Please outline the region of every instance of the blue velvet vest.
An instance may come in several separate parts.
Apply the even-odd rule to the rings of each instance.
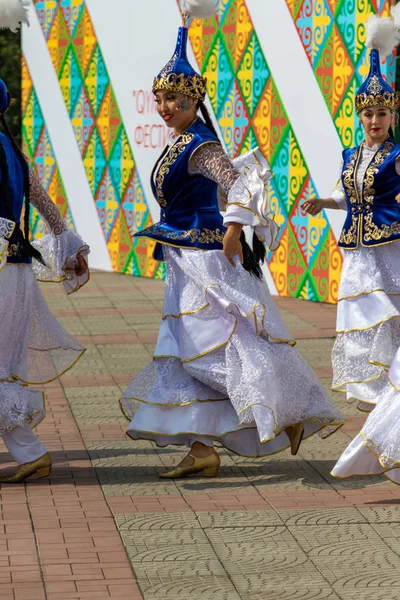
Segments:
[[[19,225],[24,199],[24,184],[23,171],[19,160],[7,136],[0,132],[0,142],[3,147],[5,152],[8,170],[9,184],[9,195],[15,222]],[[22,250],[20,242],[20,237],[15,231],[9,239],[9,245],[7,263],[23,263],[30,264],[33,259],[22,254]],[[7,212],[5,201],[2,197],[0,200],[0,217],[6,218],[10,218]],[[1,170],[0,172],[0,181],[1,179]]]
[[[217,184],[204,176],[189,174],[189,162],[192,155],[197,148],[203,144],[218,141],[214,135],[201,120],[197,119],[171,146],[166,147],[159,160],[153,172],[151,182],[153,192],[161,208],[161,214],[159,222],[137,233],[133,237],[147,237],[155,240],[160,243],[182,248],[208,250],[222,249],[222,242],[226,229],[223,225],[223,220],[218,208]],[[162,260],[162,254],[161,247],[157,244],[154,254],[155,260]]]
[[[366,170],[363,182],[363,188],[361,198],[358,193],[356,180],[357,170],[361,154],[360,147],[344,150],[343,155],[342,181],[346,196],[347,204],[347,216],[340,236],[338,245],[343,248],[354,249],[360,244],[364,246],[375,246],[395,241],[400,239],[400,206],[395,199],[396,195],[400,193],[400,177],[396,171],[396,160],[400,153],[400,145],[396,145],[393,140],[389,139],[378,148]]]

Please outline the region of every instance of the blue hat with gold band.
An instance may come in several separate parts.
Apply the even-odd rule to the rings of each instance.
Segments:
[[[381,72],[379,50],[373,48],[370,53],[370,70],[367,78],[363,83],[355,97],[356,112],[359,114],[363,109],[375,106],[383,106],[393,110],[397,109],[398,99],[398,95],[384,79]]]
[[[207,90],[206,87],[207,80],[193,69],[187,57],[188,30],[186,26],[178,28],[178,34],[177,41],[174,53],[171,59],[154,79],[152,90],[155,92],[159,90],[176,92],[204,102]],[[189,17],[200,18],[207,18],[213,16],[215,8],[214,0],[181,0],[181,9],[185,25]]]
[[[171,59],[154,79],[152,91],[155,92],[160,90],[177,92],[196,99],[203,101],[206,95],[206,79],[196,72],[190,64],[187,57],[187,52],[188,30],[185,26],[178,29],[178,36],[175,51]]]
[[[370,64],[369,74],[358,91],[355,97],[356,112],[359,114],[364,109],[376,106],[383,106],[393,110],[397,109],[398,101],[398,95],[384,79],[381,72],[380,60],[386,58],[393,50],[400,40],[400,35],[394,19],[389,17],[383,18],[373,16],[366,22],[366,46],[372,48],[369,56]]]

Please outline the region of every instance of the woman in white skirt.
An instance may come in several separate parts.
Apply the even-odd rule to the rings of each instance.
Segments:
[[[361,431],[347,447],[333,469],[332,475],[337,478],[344,478],[355,476],[383,475],[396,484],[400,484],[400,348],[396,354],[389,371],[387,384],[378,397],[376,407],[369,415]]]
[[[191,451],[176,468],[161,477],[176,478],[199,472],[211,477],[217,474],[220,462],[213,443],[218,443],[239,454],[247,456],[269,455],[291,446],[292,455],[297,453],[301,440],[328,426],[339,427],[343,419],[306,363],[293,347],[294,343],[282,321],[262,277],[260,264],[265,256],[264,241],[273,249],[276,245],[277,228],[266,212],[265,184],[271,175],[267,162],[258,150],[241,157],[233,164],[223,151],[204,105],[206,82],[190,65],[186,57],[187,29],[182,26],[179,30],[177,45],[172,59],[154,80],[153,88],[159,113],[172,131],[169,142],[155,167],[152,177],[153,191],[161,207],[161,221],[138,234],[157,241],[155,256],[166,261],[167,273],[163,318],[153,362],[134,379],[121,400],[122,411],[130,421],[128,433],[132,438],[152,440],[161,446],[175,444],[187,446]],[[214,2],[190,2],[184,2],[185,11],[195,16],[207,16],[207,8],[214,9]],[[246,243],[242,229],[245,224],[254,228],[253,251]],[[218,208],[218,199],[225,208],[224,221]],[[199,109],[204,120],[196,116]]]
[[[400,447],[394,452],[396,426],[395,410],[396,384],[399,380],[399,354],[392,366],[389,379],[388,372],[400,343],[400,208],[396,198],[400,192],[400,146],[394,142],[392,129],[395,122],[397,102],[396,94],[381,76],[380,57],[386,57],[398,40],[398,32],[393,20],[374,17],[367,23],[367,45],[372,48],[370,55],[370,72],[355,98],[357,112],[365,133],[365,141],[358,147],[344,150],[341,177],[331,199],[313,199],[302,205],[309,214],[316,214],[323,208],[342,208],[347,210],[347,217],[338,243],[344,250],[344,262],[340,285],[337,318],[337,337],[333,351],[334,389],[346,392],[348,400],[357,400],[360,409],[371,413],[362,431],[348,447],[333,470],[333,476],[342,477],[383,472],[383,466],[396,458]]]
[[[72,366],[84,352],[84,348],[64,330],[49,310],[40,292],[36,279],[62,282],[68,294],[74,292],[88,280],[87,256],[90,250],[77,234],[67,229],[56,206],[48,196],[9,132],[4,115],[9,105],[10,97],[4,82],[0,80],[0,119],[5,133],[0,133],[0,280],[1,300],[0,323],[0,435],[12,456],[19,466],[11,476],[0,477],[0,483],[19,483],[34,474],[44,478],[51,473],[52,459],[40,440],[32,430],[45,416],[44,396],[41,391],[28,388],[30,384],[42,384],[55,380]],[[32,245],[29,241],[29,220],[31,203],[39,212],[51,233]],[[21,213],[24,208],[24,227],[20,227]]]

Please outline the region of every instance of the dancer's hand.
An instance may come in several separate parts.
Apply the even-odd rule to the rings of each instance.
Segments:
[[[228,227],[223,242],[223,249],[225,257],[229,260],[230,264],[234,267],[236,267],[234,260],[234,256],[238,254],[241,264],[243,264],[243,250],[240,238],[242,227],[242,225],[235,223],[231,223]]]
[[[400,192],[395,198],[396,202],[400,204]]]
[[[87,263],[85,259],[82,255],[83,254],[78,254],[77,257],[77,262],[75,266],[74,264],[74,270],[77,277],[81,276],[87,271],[88,267]]]
[[[64,271],[70,271],[76,275],[78,278],[86,272],[88,268],[87,263],[84,256],[81,255],[83,254],[78,254],[78,255],[72,265],[71,262],[64,267]]]
[[[323,200],[319,198],[314,198],[312,199],[306,200],[301,206],[302,209],[307,213],[313,216],[314,216],[320,213],[323,207]]]
[[[76,257],[73,261],[72,258],[68,259],[64,267],[64,272],[69,272],[74,275],[79,277],[86,273],[88,269],[88,265],[86,260],[84,256],[80,253]]]

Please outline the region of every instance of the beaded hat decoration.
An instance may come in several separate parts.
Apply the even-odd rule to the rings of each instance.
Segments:
[[[383,106],[393,110],[397,109],[398,101],[398,95],[384,79],[381,73],[379,49],[372,49],[370,53],[370,68],[369,75],[360,88],[355,98],[356,112],[359,114],[363,109],[375,106]]]
[[[392,17],[383,18],[375,16],[370,17],[366,23],[366,46],[372,49],[369,56],[370,64],[369,74],[358,91],[355,97],[356,112],[359,114],[364,109],[376,106],[381,106],[386,107],[393,111],[397,108],[398,102],[398,95],[386,81],[382,76],[380,62],[382,60],[391,53],[400,40],[400,35],[396,19],[400,19],[400,6],[398,5],[392,11]]]
[[[155,92],[159,90],[168,91],[179,93],[204,102],[207,90],[206,87],[207,79],[195,71],[189,62],[187,56],[188,30],[186,26],[179,28],[175,50],[171,59],[154,79],[153,84],[152,91]],[[182,0],[182,12],[185,25],[189,17],[200,18],[205,18],[213,16],[215,8],[214,0]]]
[[[197,73],[190,64],[187,58],[187,50],[188,30],[185,26],[178,29],[178,36],[174,54],[168,63],[154,79],[152,91],[155,92],[159,90],[170,91],[180,93],[195,99],[204,100],[206,95],[206,79]]]

